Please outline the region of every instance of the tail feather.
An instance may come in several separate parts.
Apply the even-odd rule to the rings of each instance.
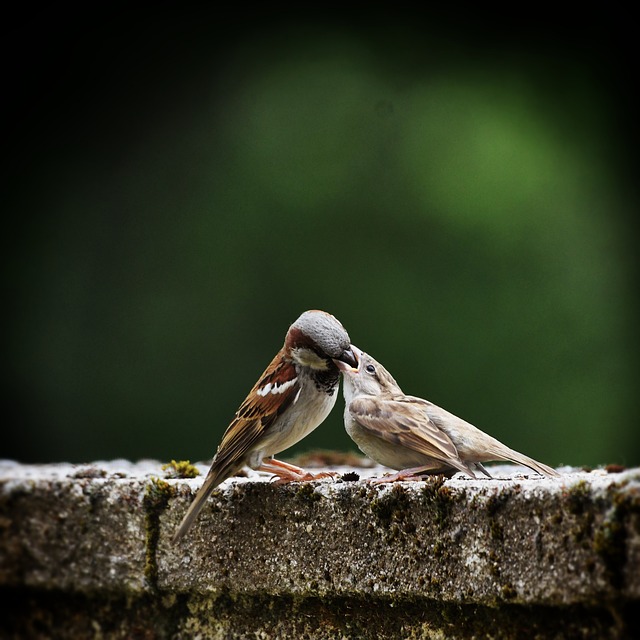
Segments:
[[[214,464],[209,471],[205,480],[189,507],[186,513],[171,540],[172,544],[176,544],[185,536],[192,526],[213,490],[225,480],[238,470],[226,468],[216,469]]]
[[[513,462],[527,467],[546,477],[560,477],[560,474],[554,469],[527,456],[505,446],[504,449],[500,448],[492,451],[496,459]]]

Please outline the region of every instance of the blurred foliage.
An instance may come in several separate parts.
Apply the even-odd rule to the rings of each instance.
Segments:
[[[5,405],[12,418],[0,455],[27,461],[82,461],[117,457],[202,460],[211,457],[236,408],[282,343],[287,327],[304,309],[321,308],[338,316],[356,344],[384,363],[407,392],[429,398],[521,451],[550,464],[640,464],[640,439],[635,422],[637,399],[635,252],[630,227],[634,201],[624,125],[629,105],[613,70],[617,60],[592,47],[588,34],[507,33],[498,27],[479,29],[471,16],[466,26],[409,14],[394,19],[335,23],[260,15],[223,21],[212,14],[159,14],[139,19],[84,9],[74,22],[45,30],[48,15],[17,33],[30,35],[12,75],[12,167],[4,190],[15,227],[6,239]],[[342,427],[342,398],[325,424],[286,455],[314,448],[353,449]]]

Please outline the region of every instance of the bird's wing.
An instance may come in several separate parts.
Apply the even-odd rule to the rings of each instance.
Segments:
[[[508,461],[526,466],[542,475],[550,477],[558,477],[560,474],[552,468],[512,449],[508,447],[493,437],[481,431],[472,425],[429,401],[418,399],[425,403],[426,410],[431,421],[439,428],[445,431],[455,427],[459,432],[463,429],[470,430],[475,434],[474,439],[482,446],[477,446],[475,464],[494,460]],[[487,475],[486,470],[480,470]]]
[[[240,407],[224,434],[206,478],[184,517],[173,538],[174,543],[180,540],[192,525],[213,489],[227,478],[235,473],[245,464],[247,456],[258,444],[265,433],[282,413],[296,400],[300,387],[295,366],[290,361],[276,357],[267,368]]]
[[[468,473],[466,465],[460,459],[457,449],[449,436],[437,427],[427,414],[425,403],[421,399],[403,395],[385,396],[361,396],[351,401],[349,411],[356,421],[373,435],[386,441],[415,451]]]
[[[237,411],[235,416],[225,433],[219,446],[212,467],[222,468],[229,465],[242,464],[246,455],[268,430],[278,417],[295,401],[300,388],[296,370],[292,362],[280,359],[271,363]]]

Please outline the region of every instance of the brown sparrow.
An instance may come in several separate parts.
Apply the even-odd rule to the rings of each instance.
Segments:
[[[359,366],[354,367],[343,361],[334,361],[344,374],[345,418],[346,431],[363,453],[380,464],[400,471],[379,481],[414,480],[421,474],[442,474],[451,476],[457,471],[462,471],[475,479],[477,471],[491,477],[481,462],[501,460],[522,464],[545,476],[560,476],[555,470],[512,449],[463,420],[426,400],[404,394],[391,374],[373,358],[352,345]]]
[[[335,363],[339,362],[349,366],[357,366],[347,332],[335,317],[323,311],[314,310],[303,313],[289,328],[283,346],[260,377],[240,407],[224,434],[206,478],[173,537],[173,543],[178,542],[188,531],[213,489],[246,465],[254,469],[273,473],[283,482],[309,480],[329,474],[311,475],[298,467],[273,459],[274,455],[292,446],[306,436],[323,422],[335,404],[340,373]]]

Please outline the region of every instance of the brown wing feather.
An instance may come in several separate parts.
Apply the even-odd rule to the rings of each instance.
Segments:
[[[380,397],[362,396],[350,402],[349,411],[362,427],[369,430],[371,434],[388,442],[409,448],[424,455],[469,473],[468,468],[460,458],[457,450],[450,438],[431,421],[417,398],[402,396]]]
[[[246,456],[278,417],[293,402],[300,387],[297,381],[281,393],[270,393],[260,396],[256,392],[267,385],[282,384],[296,378],[295,366],[289,360],[277,359],[270,364],[241,405],[237,411],[233,420],[225,432],[217,451],[209,473],[216,473],[226,467],[242,466]]]
[[[281,385],[296,378],[296,372],[294,364],[277,356],[267,368],[240,407],[231,423],[225,432],[204,482],[186,513],[172,540],[174,544],[185,535],[197,517],[205,502],[213,489],[244,466],[247,456],[282,412],[293,402],[300,388],[297,381],[280,393],[268,393],[258,396],[257,391],[269,384]]]

